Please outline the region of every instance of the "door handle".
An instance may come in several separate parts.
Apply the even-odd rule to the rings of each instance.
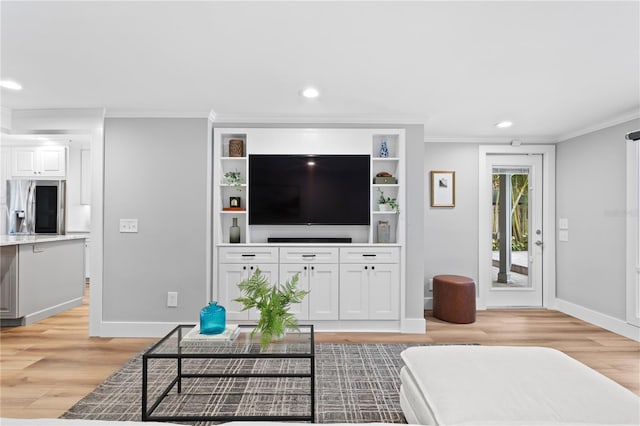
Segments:
[[[544,243],[540,240],[536,240],[538,241],[535,241],[535,245],[539,246],[543,246]]]

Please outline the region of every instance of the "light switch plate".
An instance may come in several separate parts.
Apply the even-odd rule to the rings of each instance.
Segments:
[[[559,241],[566,242],[570,241],[569,240],[569,234],[568,230],[561,230],[558,235]]]
[[[568,218],[560,218],[559,221],[559,229],[568,229]]]
[[[137,233],[138,231],[138,219],[120,219],[119,227],[120,233]]]

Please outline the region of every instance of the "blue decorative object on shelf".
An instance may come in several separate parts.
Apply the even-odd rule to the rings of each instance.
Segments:
[[[200,311],[200,334],[211,335],[220,334],[225,331],[226,323],[226,311],[224,307],[220,305],[215,301],[212,301]]]
[[[381,158],[388,158],[389,156],[389,152],[387,142],[384,138],[381,142],[380,151],[379,153]]]

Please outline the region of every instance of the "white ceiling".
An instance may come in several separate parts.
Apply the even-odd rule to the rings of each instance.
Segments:
[[[1,77],[19,81],[25,89],[15,93],[2,88],[1,107],[13,109],[48,108],[105,108],[109,116],[207,116],[212,109],[218,121],[273,122],[425,123],[425,139],[504,140],[518,138],[526,142],[558,140],[588,129],[637,117],[640,106],[640,2],[582,1],[363,2],[307,1],[286,2],[154,1],[130,2],[38,2],[1,1]],[[299,96],[299,90],[308,85],[316,86],[322,95],[312,102]],[[511,129],[499,130],[493,125],[502,119],[515,122]]]

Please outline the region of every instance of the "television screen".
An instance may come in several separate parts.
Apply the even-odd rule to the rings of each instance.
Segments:
[[[370,157],[366,155],[249,155],[249,224],[259,225],[324,224],[329,225],[368,225],[370,221]]]

